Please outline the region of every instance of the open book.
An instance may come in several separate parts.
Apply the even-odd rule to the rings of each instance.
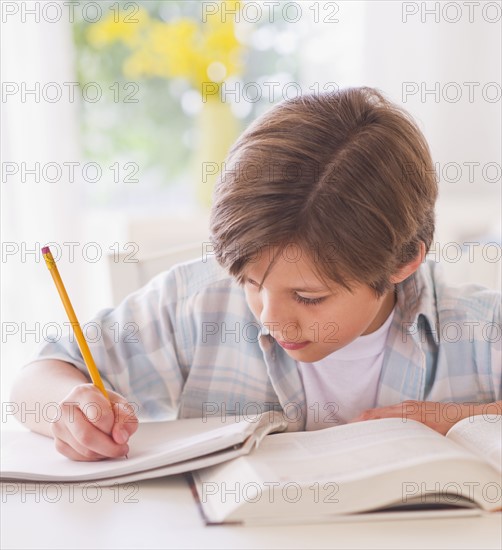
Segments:
[[[182,473],[219,463],[249,453],[269,432],[286,430],[288,424],[281,413],[270,411],[259,415],[231,416],[186,419],[170,421],[140,423],[136,432],[130,439],[128,457],[89,462],[69,460],[56,450],[53,439],[27,430],[2,433],[2,445],[0,463],[0,481],[15,480],[56,482],[77,482],[92,481],[104,486]]]
[[[281,433],[266,437],[252,454],[225,463],[193,472],[193,490],[198,496],[200,508],[206,523],[281,523],[337,521],[376,519],[375,512],[383,519],[392,519],[412,510],[418,515],[474,515],[502,510],[502,416],[479,416],[463,419],[453,426],[445,437],[420,422],[394,418],[378,419],[332,427],[317,431]]]
[[[71,482],[94,481],[102,486],[192,471],[192,488],[207,523],[274,523],[331,521],[375,517],[375,513],[389,517],[413,510],[437,515],[443,512],[471,515],[502,510],[502,416],[476,416],[465,419],[453,426],[445,437],[419,422],[394,418],[370,420],[309,432],[272,433],[286,430],[287,422],[280,412],[267,412],[254,416],[196,419],[142,423],[129,442],[129,458],[112,459],[95,462],[74,462],[57,452],[52,439],[29,431],[2,433],[1,481],[17,480]]]

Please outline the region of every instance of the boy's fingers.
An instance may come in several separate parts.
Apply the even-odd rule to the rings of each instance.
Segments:
[[[130,435],[128,431],[123,427],[122,428],[120,424],[116,424],[113,429],[112,434],[113,437],[116,442],[122,444],[126,443],[129,439]]]
[[[93,384],[82,384],[76,388],[74,393],[71,394],[71,400],[67,400],[69,404],[79,404],[74,410],[80,410],[89,422],[105,433],[110,434],[112,430],[114,422],[114,415],[111,403],[106,398]]]
[[[79,460],[98,460],[106,457],[91,450],[83,448],[72,435],[68,426],[61,422],[52,425],[52,431],[56,446],[56,449],[66,456],[73,459],[78,455],[80,456]],[[73,452],[68,452],[69,447]]]
[[[60,439],[55,439],[55,446],[57,451],[68,458],[75,461],[92,461],[98,459],[83,456],[79,453],[73,448],[64,441]]]
[[[75,440],[69,431],[67,431],[55,439],[55,445],[57,450],[64,455],[74,460],[87,461],[94,461],[107,458],[107,457],[83,447]]]
[[[117,403],[115,412],[116,416],[115,421],[123,424],[125,429],[131,434],[137,430],[138,426],[138,419],[135,414],[133,409],[129,403],[125,402],[126,403]]]
[[[92,401],[85,403],[80,406],[80,409],[88,421],[102,431],[106,433],[110,433],[114,420],[114,415],[112,405],[108,402],[104,396],[100,396]]]
[[[56,449],[65,456],[73,460],[84,461],[92,461],[122,457],[130,451],[127,443],[129,436],[135,432],[137,428],[138,421],[133,408],[122,395],[108,391],[110,402],[92,383],[77,385],[58,405],[58,415],[52,420],[51,429],[55,441]]]
[[[84,455],[88,450],[104,457],[115,458],[127,454],[128,450],[128,446],[114,441],[110,435],[99,429],[95,424],[91,423],[79,408],[74,408],[70,416],[63,406],[64,422],[53,426],[53,433],[61,440],[73,447],[79,454]]]
[[[114,440],[118,443],[126,443],[131,435],[138,429],[138,420],[134,413],[131,406],[126,402],[120,403],[116,403],[114,403],[115,423],[112,433]]]
[[[109,434],[105,433],[99,429],[93,424],[88,422],[87,418],[83,415],[81,411],[77,410],[76,415],[82,415],[75,423],[74,427],[70,430],[71,434],[76,441],[82,448],[90,450],[106,457],[114,458],[125,455],[128,451],[128,446],[114,441]]]

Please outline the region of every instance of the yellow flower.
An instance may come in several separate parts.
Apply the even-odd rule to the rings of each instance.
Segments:
[[[145,74],[153,74],[155,73],[153,60],[148,50],[142,48],[137,50],[125,60],[123,67],[124,75],[129,78],[136,78]]]
[[[242,69],[239,57],[242,47],[235,35],[235,16],[229,12],[223,21],[222,14],[227,10],[239,9],[243,3],[238,0],[225,0],[218,13],[208,15],[206,22],[202,23],[187,17],[180,17],[167,23],[150,17],[147,11],[142,7],[136,16],[138,23],[114,22],[114,12],[101,22],[90,27],[88,34],[89,41],[98,48],[114,42],[121,41],[131,50],[131,54],[125,61],[123,67],[124,74],[129,77],[152,76],[167,78],[181,77],[187,79],[193,87],[200,90],[203,82],[213,82],[208,70],[212,63],[223,64],[224,70],[210,72],[218,82],[230,76],[239,74]]]
[[[87,36],[88,40],[94,47],[101,48],[115,42],[122,42],[131,48],[137,46],[141,40],[141,33],[148,25],[150,18],[147,10],[140,6],[137,13],[131,14],[129,18],[125,12],[111,12],[102,20],[89,26],[87,32]]]
[[[196,47],[198,28],[196,22],[188,18],[182,18],[173,23],[166,23],[154,22],[151,28],[148,41],[152,55],[156,58],[159,65],[162,69],[163,76],[170,77],[185,77],[190,75],[196,69],[197,61]]]

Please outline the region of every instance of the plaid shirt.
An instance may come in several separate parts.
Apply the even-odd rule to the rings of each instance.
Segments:
[[[106,386],[124,396],[136,406],[139,419],[167,419],[222,415],[247,415],[272,409],[282,410],[290,423],[288,430],[305,430],[307,403],[297,364],[273,339],[254,317],[245,300],[244,289],[211,258],[179,264],[153,278],[147,285],[126,297],[116,308],[101,310],[91,321],[99,325],[100,330],[89,346]],[[502,399],[501,312],[501,293],[473,284],[450,287],[443,282],[438,264],[428,259],[414,274],[398,285],[396,311],[387,337],[382,370],[377,393],[377,407],[395,404],[407,400],[486,403]],[[72,334],[53,342],[44,341],[29,361],[56,359],[71,362],[88,377],[86,367]]]

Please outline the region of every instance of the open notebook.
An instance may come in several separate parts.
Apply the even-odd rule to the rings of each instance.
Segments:
[[[92,462],[73,461],[58,453],[51,438],[28,431],[3,433],[0,463],[0,480],[17,480],[71,482],[92,481],[104,485],[141,480],[185,472],[231,459],[250,452],[267,433],[286,429],[287,423],[279,412],[266,412],[258,415],[198,418],[159,422],[141,422],[136,433],[130,438],[128,458],[123,457]]]

